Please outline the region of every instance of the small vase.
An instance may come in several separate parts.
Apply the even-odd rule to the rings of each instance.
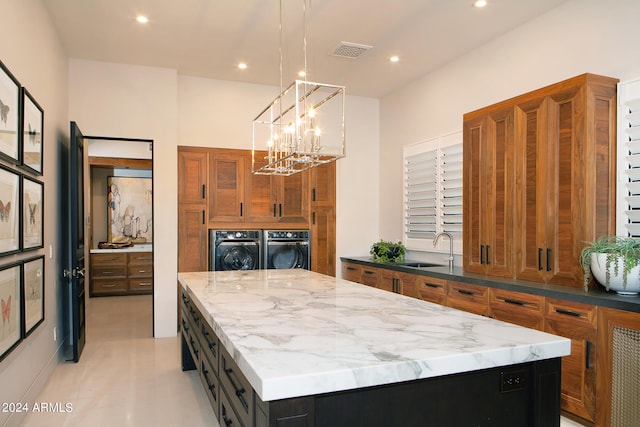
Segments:
[[[623,260],[618,260],[619,265],[618,274],[614,276],[614,263],[610,267],[610,277],[608,289],[616,291],[619,295],[628,296],[636,296],[640,291],[640,266],[636,266],[627,273],[627,283],[625,287],[623,280]],[[591,253],[591,271],[594,278],[602,285],[606,287],[606,263],[607,253]]]

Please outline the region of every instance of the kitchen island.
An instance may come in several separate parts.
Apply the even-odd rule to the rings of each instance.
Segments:
[[[293,427],[469,425],[488,426],[559,426],[560,357],[570,353],[570,340],[304,270],[256,270],[250,271],[181,273],[182,369],[198,369],[221,426],[280,426]]]

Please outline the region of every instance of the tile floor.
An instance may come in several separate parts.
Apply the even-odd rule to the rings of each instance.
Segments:
[[[66,413],[30,413],[23,423],[23,427],[93,426],[133,426],[137,427],[154,426],[218,426],[198,376],[193,372],[182,372],[180,365],[180,348],[178,338],[152,339],[151,296],[91,298],[87,312],[87,342],[79,363],[62,364],[57,367],[45,388],[39,397],[38,402],[70,404],[73,411]]]
[[[87,342],[80,363],[59,364],[37,402],[58,403],[63,407],[70,403],[72,411],[64,413],[29,413],[22,427],[73,427],[132,426],[137,427],[158,426],[219,427],[197,375],[192,372],[182,372],[180,368],[180,347],[178,338],[152,339],[151,334],[151,296],[129,296],[123,297],[94,298],[90,300],[87,315]],[[580,426],[567,419],[561,418],[561,427]]]

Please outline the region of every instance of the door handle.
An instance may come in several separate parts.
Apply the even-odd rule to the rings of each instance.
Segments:
[[[547,267],[546,271],[550,271],[552,270],[551,265],[551,256],[552,252],[551,248],[547,248],[546,251],[546,255],[547,259],[546,264],[547,262]]]
[[[484,264],[484,257],[483,259],[484,253],[484,245],[480,245],[480,264]]]
[[[490,263],[490,246],[488,245],[486,245],[486,264],[489,265]]]
[[[538,269],[539,271],[543,269],[542,264],[542,248],[538,248]]]

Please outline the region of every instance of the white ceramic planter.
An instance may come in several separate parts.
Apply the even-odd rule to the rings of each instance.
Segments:
[[[640,266],[636,266],[628,273],[626,286],[623,285],[623,269],[622,262],[620,262],[619,270],[617,275],[614,275],[614,269],[613,264],[611,267],[609,289],[617,292],[618,294],[632,296],[637,295],[640,291]],[[591,253],[591,271],[593,276],[601,285],[606,287],[606,253]]]

